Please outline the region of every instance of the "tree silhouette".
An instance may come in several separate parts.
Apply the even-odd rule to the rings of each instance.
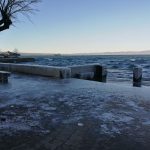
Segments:
[[[13,23],[15,19],[16,21],[17,15],[18,14],[20,14],[27,15],[35,10],[33,5],[37,3],[41,1],[39,0],[0,0],[0,32],[4,30],[9,29],[9,28]]]

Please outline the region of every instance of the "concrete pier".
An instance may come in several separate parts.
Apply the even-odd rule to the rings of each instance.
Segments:
[[[0,63],[0,70],[4,70],[12,72],[22,73],[31,74],[45,76],[53,77],[58,78],[67,78],[71,77],[71,70],[67,67],[55,67],[49,66],[35,65],[21,64],[5,63]]]
[[[4,70],[13,72],[24,73],[37,75],[46,76],[54,77],[63,79],[66,78],[77,78],[81,79],[92,80],[102,82],[106,82],[107,75],[107,71],[106,67],[102,66],[98,64],[80,65],[76,66],[60,67],[47,66],[41,65],[34,65],[22,64],[4,63],[0,63],[0,70]]]
[[[13,72],[23,73],[30,74],[53,77],[62,79],[67,78],[75,78],[89,80],[97,81],[102,82],[106,82],[107,78],[107,69],[105,66],[98,64],[79,65],[73,66],[63,67],[59,67],[40,65],[36,65],[22,64],[4,63],[0,63],[0,70],[8,71]],[[133,70],[133,86],[140,87],[142,82],[142,68],[138,67],[135,67]]]

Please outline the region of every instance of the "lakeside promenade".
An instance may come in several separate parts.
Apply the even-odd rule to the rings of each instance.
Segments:
[[[149,141],[150,141],[150,87],[132,87],[132,85],[123,85],[119,84],[103,83],[77,79],[58,79],[47,77],[43,77],[31,75],[15,74],[14,73],[10,76],[8,84],[0,84],[0,149],[5,150],[59,150],[97,150],[101,149],[106,150],[149,150],[150,145]]]

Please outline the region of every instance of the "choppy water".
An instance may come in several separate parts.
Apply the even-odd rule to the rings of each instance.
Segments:
[[[42,65],[59,66],[65,66],[78,65],[94,63],[99,63],[106,66],[108,69],[108,82],[119,82],[132,83],[132,73],[133,67],[137,66],[137,65],[142,67],[143,69],[143,85],[149,85],[150,87],[150,55],[145,55],[141,56],[48,56],[36,57],[36,61],[34,63]]]

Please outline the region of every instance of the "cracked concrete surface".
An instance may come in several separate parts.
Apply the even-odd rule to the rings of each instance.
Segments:
[[[45,77],[34,76],[18,74],[13,74],[9,80],[9,84],[0,84],[0,150],[77,150],[97,150],[101,149],[106,150],[149,150],[150,144],[150,87],[137,88],[127,85],[121,85],[89,81],[74,79],[66,79],[62,80]]]

